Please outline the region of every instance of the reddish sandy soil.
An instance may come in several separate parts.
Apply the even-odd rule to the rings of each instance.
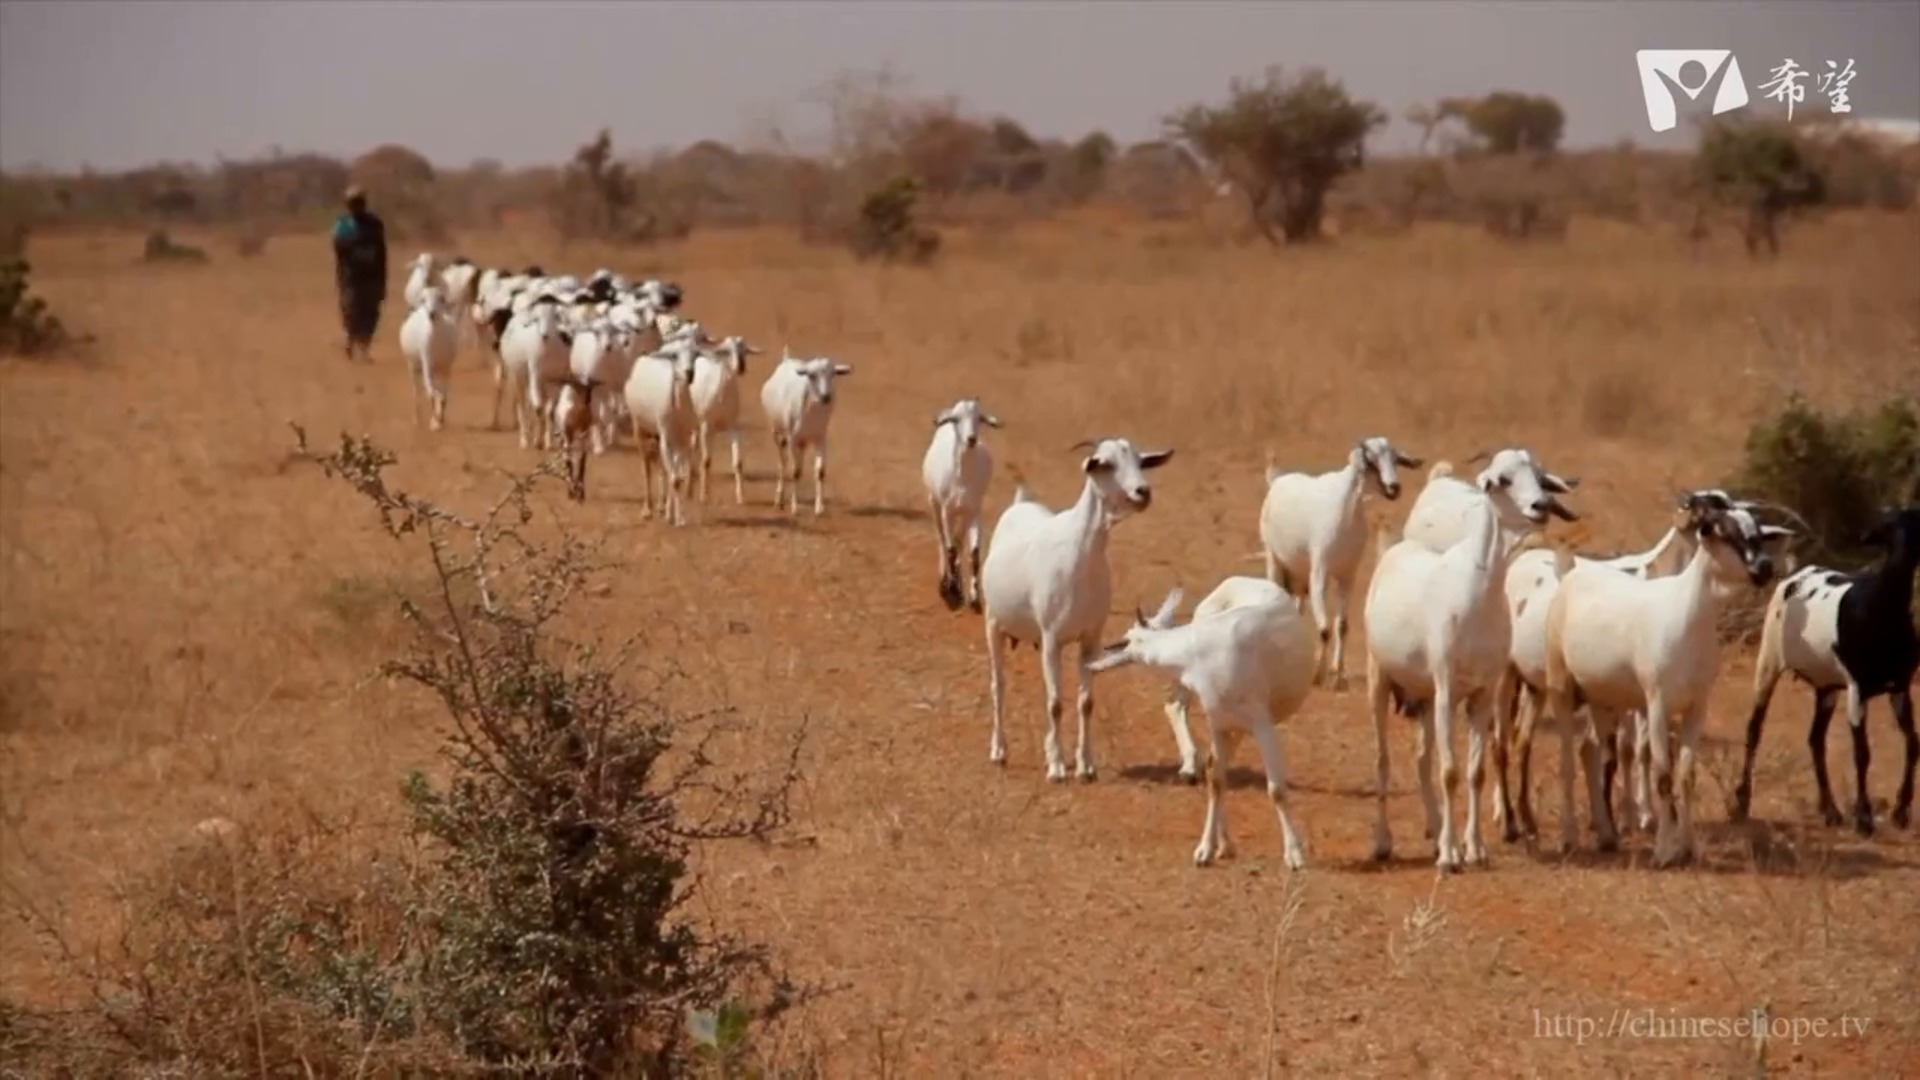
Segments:
[[[593,462],[588,502],[548,508],[629,560],[589,609],[609,634],[672,626],[693,704],[731,704],[766,737],[728,745],[739,768],[763,767],[804,716],[809,724],[796,823],[779,845],[706,850],[706,904],[721,923],[768,939],[798,974],[842,986],[765,1040],[769,1055],[822,1057],[830,1075],[1248,1076],[1257,1074],[1722,1075],[1752,1071],[1753,1039],[1605,1032],[1618,1012],[1733,1019],[1765,1005],[1782,1031],[1762,1051],[1768,1068],[1791,1075],[1891,1076],[1920,1074],[1920,838],[1885,824],[1902,754],[1883,702],[1871,714],[1881,832],[1868,840],[1817,823],[1805,744],[1808,693],[1784,687],[1763,752],[1753,823],[1724,824],[1749,694],[1751,656],[1731,651],[1713,703],[1700,786],[1703,864],[1654,872],[1643,835],[1619,855],[1558,854],[1557,738],[1537,748],[1541,848],[1504,845],[1490,824],[1491,867],[1437,878],[1412,782],[1412,731],[1395,722],[1394,861],[1369,863],[1374,742],[1361,691],[1314,693],[1284,737],[1311,868],[1289,875],[1251,746],[1243,748],[1227,803],[1238,857],[1208,870],[1191,865],[1205,800],[1178,781],[1157,678],[1124,671],[1097,684],[1095,783],[1051,786],[1042,775],[1040,669],[1030,650],[1012,659],[1008,766],[990,765],[984,644],[979,616],[944,610],[917,476],[931,415],[958,395],[978,392],[1005,420],[990,516],[1011,497],[1010,465],[1056,507],[1076,494],[1074,439],[1110,431],[1177,449],[1150,511],[1115,532],[1116,610],[1155,603],[1177,581],[1194,601],[1227,573],[1251,573],[1263,456],[1327,469],[1357,437],[1380,432],[1429,458],[1515,442],[1588,481],[1577,500],[1596,548],[1644,546],[1661,531],[1663,488],[1727,475],[1749,418],[1786,382],[1833,401],[1874,394],[1917,372],[1911,220],[1828,226],[1801,265],[1689,267],[1665,242],[1577,232],[1566,251],[1517,252],[1453,234],[1287,259],[1126,236],[999,238],[926,273],[878,271],[767,238],[718,236],[620,267],[673,274],[711,330],[853,362],[835,421],[829,513],[789,522],[769,506],[771,450],[748,385],[748,506],[733,506],[728,483],[684,530],[641,519],[637,458],[625,447]],[[420,551],[388,541],[350,490],[286,459],[292,418],[329,443],[336,431],[366,432],[398,452],[405,486],[460,505],[478,504],[535,457],[485,425],[491,387],[471,352],[461,359],[447,432],[412,429],[389,309],[373,369],[340,360],[322,247],[276,239],[263,257],[161,271],[135,266],[136,237],[53,238],[36,249],[41,286],[71,323],[98,334],[93,364],[6,362],[0,369],[0,494],[4,499],[4,869],[8,884],[85,942],[114,925],[113,884],[146,869],[216,813],[259,828],[318,814],[392,827],[401,773],[433,762],[442,715],[422,694],[366,675],[403,637],[396,618],[359,598],[424,574]],[[12,920],[0,934],[0,982],[9,996],[56,997],[60,970]],[[495,236],[473,253],[589,270],[614,256]],[[1835,724],[1830,759],[1843,803],[1853,791],[1844,724]],[[1845,1019],[1847,1035],[1791,1037],[1793,1023]],[[1798,345],[1769,353],[1750,336],[1755,317]],[[1554,1021],[1595,1025],[1585,1039],[1553,1036]],[[1358,597],[1349,668],[1363,671]]]

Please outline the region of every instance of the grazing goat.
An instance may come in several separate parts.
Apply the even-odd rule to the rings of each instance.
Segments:
[[[1905,742],[1905,769],[1892,814],[1896,827],[1909,826],[1920,747],[1913,714],[1912,693],[1920,652],[1911,617],[1915,572],[1920,566],[1920,506],[1884,510],[1881,521],[1864,541],[1886,546],[1887,554],[1879,567],[1851,574],[1808,565],[1779,584],[1769,601],[1754,677],[1754,700],[1748,723],[1742,775],[1735,794],[1733,818],[1745,820],[1750,808],[1753,765],[1768,707],[1780,676],[1789,672],[1813,687],[1816,697],[1809,739],[1822,815],[1829,826],[1844,820],[1833,797],[1826,766],[1825,741],[1837,699],[1844,692],[1855,767],[1855,829],[1870,836],[1875,824],[1866,784],[1870,754],[1865,722],[1868,701],[1886,694]]]
[[[634,437],[642,456],[646,517],[654,515],[653,474],[656,455],[663,471],[662,513],[676,526],[685,524],[683,493],[691,472],[689,463],[697,424],[690,391],[699,345],[694,337],[681,337],[658,351],[637,358],[625,386],[624,396]]]
[[[1690,512],[1686,530],[1698,546],[1678,575],[1643,579],[1595,565],[1573,566],[1570,553],[1558,552],[1559,585],[1548,611],[1545,683],[1546,700],[1563,740],[1563,762],[1570,757],[1575,738],[1588,756],[1597,749],[1573,723],[1575,709],[1587,705],[1602,746],[1615,736],[1605,722],[1627,711],[1640,710],[1646,715],[1656,831],[1652,864],[1661,867],[1692,854],[1693,764],[1722,653],[1716,625],[1720,599],[1713,580],[1736,581],[1742,574],[1756,586],[1770,582],[1774,565],[1763,547],[1769,536],[1791,533],[1780,526],[1759,526],[1748,512],[1702,507]],[[1564,769],[1561,779],[1563,848],[1574,849],[1579,833],[1573,810],[1572,769]],[[1601,850],[1616,849],[1619,837],[1609,816],[1594,822]],[[1672,757],[1671,729],[1676,715],[1680,719],[1677,769]],[[1589,784],[1596,783],[1597,770],[1588,758]],[[1595,806],[1606,801],[1598,791],[1593,793]]]
[[[1314,682],[1341,690],[1345,685],[1344,648],[1348,625],[1347,615],[1353,584],[1369,538],[1361,502],[1369,487],[1391,502],[1400,495],[1399,468],[1418,469],[1423,462],[1398,452],[1385,437],[1367,437],[1350,451],[1344,467],[1324,474],[1282,473],[1269,463],[1265,496],[1258,521],[1268,579],[1280,584],[1291,596],[1306,595],[1318,632]]]
[[[1296,602],[1274,583],[1254,578],[1229,578],[1200,604],[1188,624],[1170,625],[1182,594],[1174,589],[1151,620],[1139,614],[1123,639],[1087,668],[1092,675],[1132,664],[1175,673],[1182,694],[1198,697],[1209,718],[1207,808],[1202,837],[1193,854],[1195,866],[1205,866],[1232,853],[1221,802],[1230,761],[1243,734],[1251,734],[1262,755],[1268,791],[1283,830],[1285,863],[1291,871],[1305,868],[1305,848],[1287,810],[1285,761],[1276,727],[1295,715],[1307,696],[1313,679],[1312,636]]]
[[[698,498],[703,504],[709,500],[709,481],[711,465],[710,439],[714,433],[725,432],[730,442],[731,466],[737,505],[744,505],[744,483],[739,424],[739,381],[747,374],[747,357],[760,354],[762,350],[750,344],[740,335],[728,335],[698,355],[691,392],[698,428]]]
[[[970,571],[966,600],[976,611],[980,610],[981,520],[984,499],[993,471],[993,459],[987,447],[980,442],[981,425],[998,429],[1001,421],[985,411],[978,398],[962,398],[935,416],[933,433],[922,462],[922,477],[941,552],[939,595],[950,611],[962,606],[958,545],[964,533],[968,548]]]
[[[1061,672],[1065,646],[1077,644],[1079,666],[1077,771],[1084,780],[1096,777],[1089,732],[1093,701],[1089,666],[1097,657],[1111,597],[1111,574],[1107,556],[1108,537],[1116,522],[1150,507],[1152,495],[1148,472],[1169,462],[1174,450],[1139,451],[1125,438],[1105,438],[1076,444],[1091,451],[1081,464],[1086,479],[1077,502],[1057,513],[1031,497],[1022,484],[994,526],[980,577],[988,652],[992,723],[989,760],[1004,765],[1005,650],[1008,644],[1032,643],[1040,650],[1047,711],[1045,750],[1049,781],[1068,778],[1058,742],[1062,708]]]
[[[562,327],[557,302],[533,304],[526,313],[509,320],[500,339],[498,379],[512,392],[521,448],[547,447],[549,416],[543,386],[557,386],[569,377],[572,332]]]
[[[431,401],[430,430],[438,431],[444,427],[447,402],[447,386],[456,352],[459,317],[444,291],[436,286],[427,286],[420,291],[411,311],[398,330],[400,350],[409,367],[409,377],[413,387],[413,407],[415,422],[419,422],[422,387]]]
[[[1410,536],[1384,549],[1374,571],[1364,608],[1368,649],[1368,694],[1377,740],[1378,815],[1374,855],[1381,860],[1390,855],[1392,842],[1387,812],[1389,781],[1388,714],[1391,706],[1420,722],[1422,738],[1418,766],[1421,793],[1430,833],[1436,838],[1436,864],[1447,871],[1487,861],[1480,830],[1483,759],[1494,697],[1508,658],[1512,626],[1500,592],[1512,550],[1505,523],[1515,521],[1536,530],[1552,516],[1578,520],[1537,477],[1530,461],[1498,456],[1480,474],[1454,520],[1464,527],[1464,534],[1438,552]],[[1455,844],[1452,803],[1459,782],[1451,735],[1457,708],[1468,719],[1468,801],[1464,854]],[[1432,762],[1437,747],[1441,784],[1441,806],[1434,806]]]
[[[1518,553],[1511,562],[1505,580],[1505,595],[1513,626],[1507,678],[1496,700],[1494,759],[1495,813],[1508,843],[1538,834],[1531,801],[1531,747],[1545,688],[1547,614],[1559,585],[1555,551],[1531,550]],[[1705,509],[1754,511],[1762,504],[1736,500],[1719,489],[1703,489],[1679,495],[1674,520],[1662,538],[1646,551],[1607,558],[1574,557],[1574,565],[1595,565],[1644,579],[1677,573],[1692,555],[1694,544],[1687,526],[1694,513]],[[1609,805],[1593,807],[1594,815],[1613,814],[1610,802],[1616,766],[1626,766],[1621,817],[1630,817],[1637,805],[1644,816],[1642,827],[1651,829],[1653,821],[1647,791],[1648,748],[1639,735],[1645,729],[1644,715],[1635,712],[1630,723],[1618,724],[1617,746],[1602,749],[1610,751],[1599,790],[1608,794]],[[1509,755],[1518,760],[1518,798],[1511,797],[1507,783]]]
[[[783,346],[783,359],[770,373],[761,390],[761,402],[778,454],[779,464],[774,501],[777,508],[787,493],[789,514],[798,514],[801,461],[809,448],[814,455],[814,515],[824,513],[828,429],[834,406],[834,382],[836,377],[850,375],[854,368],[826,357],[799,359]]]

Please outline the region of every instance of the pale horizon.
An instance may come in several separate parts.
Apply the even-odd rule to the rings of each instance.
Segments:
[[[382,144],[401,143],[448,167],[489,158],[510,167],[559,163],[603,126],[623,157],[708,139],[747,144],[772,121],[805,148],[824,131],[824,112],[807,98],[839,73],[891,68],[914,97],[956,96],[968,114],[1009,116],[1040,137],[1076,138],[1099,129],[1125,144],[1161,136],[1164,116],[1189,103],[1224,100],[1230,77],[1256,76],[1268,65],[1323,68],[1394,118],[1369,143],[1377,153],[1411,150],[1419,135],[1402,116],[1410,104],[1508,89],[1554,96],[1566,110],[1568,149],[1631,142],[1660,149],[1688,145],[1688,126],[1660,135],[1649,130],[1633,54],[1639,48],[1732,48],[1753,96],[1747,114],[1785,118],[1761,86],[1786,56],[1813,73],[1853,60],[1852,119],[1920,118],[1920,0],[1871,2],[1521,3],[1372,0],[1255,3],[1001,2],[884,4],[851,2],[551,3],[476,2],[60,3],[0,2],[0,167],[9,170],[118,170],[163,162],[203,164],[261,156],[274,148],[349,158]],[[1795,117],[1828,116],[1828,102],[1810,78]]]

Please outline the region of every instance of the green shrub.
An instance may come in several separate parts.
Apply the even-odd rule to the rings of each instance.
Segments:
[[[203,249],[175,241],[165,229],[156,229],[149,233],[143,249],[142,261],[149,263],[178,263],[199,264],[208,262],[208,255]]]
[[[45,301],[31,294],[30,287],[31,266],[24,258],[12,258],[0,263],[0,354],[27,356],[44,354],[56,350],[69,343],[69,335],[60,320],[51,314]]]
[[[864,197],[848,238],[848,245],[857,258],[922,265],[931,261],[939,250],[940,236],[919,226],[915,214],[919,191],[919,184],[911,175],[896,175]]]
[[[558,461],[519,478],[489,512],[472,518],[387,487],[388,451],[343,434],[338,451],[314,454],[301,433],[298,452],[369,499],[389,535],[424,538],[436,585],[432,598],[399,602],[418,634],[413,650],[383,671],[432,691],[449,717],[443,779],[410,774],[401,788],[411,843],[356,845],[333,823],[251,828],[223,821],[131,895],[120,951],[96,960],[60,943],[58,952],[94,987],[94,1008],[61,1014],[27,1012],[0,1001],[0,1045],[66,1074],[203,1076],[500,1075],[549,1077],[747,1075],[755,1025],[799,1001],[803,993],[775,969],[764,947],[703,928],[691,910],[699,889],[688,865],[692,845],[705,840],[766,839],[786,823],[799,746],[754,790],[716,776],[693,717],[667,710],[663,685],[635,688],[636,676],[672,674],[630,646],[613,655],[564,637],[560,617],[602,566],[579,539],[532,525],[534,485],[560,478]],[[28,921],[56,938],[50,919]]]
[[[1811,533],[1799,548],[1804,559],[1841,568],[1854,568],[1874,561],[1880,553],[1860,540],[1877,522],[1882,506],[1920,503],[1920,408],[1912,398],[1896,398],[1874,407],[1838,414],[1820,412],[1796,394],[1774,416],[1755,425],[1748,434],[1743,465],[1728,486],[1795,511]]]

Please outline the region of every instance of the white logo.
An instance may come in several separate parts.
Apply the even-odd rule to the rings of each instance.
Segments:
[[[1705,90],[1717,81],[1719,85],[1713,97],[1712,114],[1717,115],[1747,106],[1749,98],[1737,58],[1728,49],[1645,49],[1635,52],[1650,126],[1655,133],[1671,130],[1677,125],[1675,92],[1684,93],[1689,100],[1697,101]],[[1690,65],[1697,65],[1701,73],[1696,85],[1688,86],[1681,73]]]

